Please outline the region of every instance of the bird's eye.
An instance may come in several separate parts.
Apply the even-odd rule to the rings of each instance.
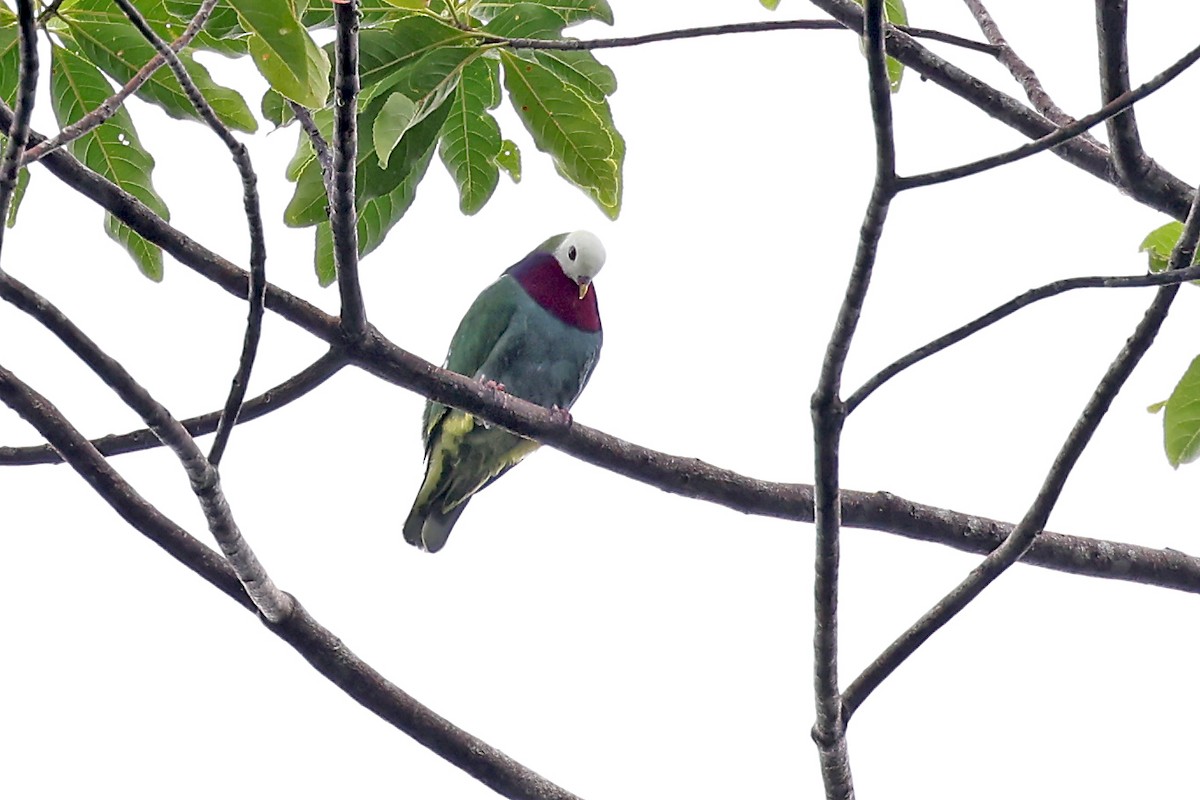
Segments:
[[[568,256],[571,261],[575,261],[577,257],[577,250],[575,246],[571,246],[568,251]]]

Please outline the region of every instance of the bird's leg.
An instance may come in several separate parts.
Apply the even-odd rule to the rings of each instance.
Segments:
[[[573,418],[569,410],[565,408],[561,408],[553,404],[549,410],[552,417],[558,422],[569,428],[573,422]]]
[[[491,379],[486,379],[481,382],[483,387],[497,393],[501,393],[505,392],[505,388],[504,384],[495,381]]]

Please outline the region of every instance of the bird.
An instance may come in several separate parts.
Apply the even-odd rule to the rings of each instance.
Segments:
[[[592,282],[606,261],[606,251],[597,235],[581,230],[552,236],[506,270],[478,296],[463,317],[451,341],[443,367],[493,388],[545,407],[570,419],[569,411],[588,382],[597,363],[603,339],[597,294]],[[440,551],[471,498],[538,448],[539,444],[462,411],[429,399],[424,411],[425,476],[402,530],[406,542],[430,553]]]

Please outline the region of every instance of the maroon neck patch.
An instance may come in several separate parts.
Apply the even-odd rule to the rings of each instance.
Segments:
[[[544,253],[534,253],[527,256],[507,271],[537,304],[566,324],[586,332],[599,332],[601,327],[595,286],[591,287],[582,301],[578,296],[578,286],[562,270],[552,254]]]

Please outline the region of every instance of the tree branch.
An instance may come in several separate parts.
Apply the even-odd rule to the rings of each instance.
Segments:
[[[503,43],[512,49],[552,50],[591,50],[630,47],[653,43],[732,34],[798,30],[846,30],[847,26],[838,21],[828,20],[772,20],[687,28],[626,37],[605,38],[585,40],[567,39],[549,40],[485,35],[486,40]],[[930,29],[888,24],[888,28],[902,31],[913,37],[934,40],[990,55],[998,55],[999,49],[993,45]]]
[[[1200,278],[1200,264],[1176,271],[1130,276],[1092,276],[1063,279],[1026,291],[983,315],[911,352],[889,365],[866,381],[845,403],[847,415],[851,412],[876,390],[905,369],[937,353],[1031,304],[1073,290],[1085,288],[1126,288],[1175,285]]]
[[[889,206],[897,191],[890,85],[884,47],[885,21],[883,0],[866,0],[864,42],[869,81],[869,96],[876,147],[874,184],[862,225],[857,253],[824,358],[811,404],[814,438],[814,502],[816,553],[814,592],[814,679],[816,714],[813,736],[818,748],[826,795],[831,800],[854,798],[838,677],[837,617],[841,527],[840,470],[840,441],[846,414],[840,395],[842,374],[866,296]]]
[[[336,59],[335,76],[333,171],[333,191],[330,197],[330,217],[333,257],[341,301],[341,332],[351,340],[359,339],[366,332],[367,320],[358,271],[358,245],[355,178],[357,159],[357,101],[359,89],[358,60],[358,35],[359,29],[357,3],[334,3],[336,34],[334,46]]]
[[[1117,394],[1151,345],[1166,317],[1179,288],[1178,283],[1161,287],[1133,333],[1103,376],[1058,453],[1035,499],[1024,517],[1000,547],[987,556],[965,579],[897,639],[849,686],[844,694],[844,715],[847,720],[867,697],[918,648],[973,600],[1002,573],[1018,561],[1033,544],[1044,527],[1077,460],[1081,456]],[[1169,270],[1179,270],[1192,263],[1200,233],[1200,191],[1197,192],[1182,233],[1169,261]]]
[[[1034,71],[1015,51],[1009,44],[981,0],[964,0],[988,42],[997,48],[996,57],[1022,87],[1027,97],[1036,110],[1059,127],[1064,127],[1077,121],[1060,108],[1048,94]],[[1086,132],[1083,137],[1096,146],[1103,146]]]
[[[930,52],[899,30],[890,32],[885,43],[888,54],[934,83],[955,94],[996,119],[1031,138],[1038,138],[1055,132],[1056,126],[1028,107]],[[1138,202],[1179,219],[1184,219],[1191,204],[1192,187],[1164,170],[1156,174],[1156,180],[1125,188],[1112,168],[1107,150],[1075,137],[1052,149],[1055,154],[1100,179],[1127,190]],[[813,3],[853,30],[862,31],[862,9],[854,0],[812,0]]]
[[[219,465],[245,396],[261,336],[265,301],[266,279],[265,268],[266,250],[256,176],[247,150],[220,120],[191,78],[186,68],[173,50],[153,30],[129,0],[114,0],[134,26],[168,64],[184,92],[200,116],[228,148],[241,177],[243,186],[243,202],[250,235],[250,273],[248,317],[238,364],[208,458],[213,467]]]
[[[17,184],[20,165],[30,134],[30,122],[35,101],[39,66],[36,44],[36,23],[32,0],[17,0],[19,37],[19,67],[17,91],[12,122],[4,127],[9,134],[0,162],[0,248],[2,248],[9,208]]]
[[[1101,95],[1106,102],[1127,92],[1130,86],[1129,79],[1127,41],[1127,0],[1097,0],[1096,13]],[[1128,112],[1107,121],[1107,127],[1115,169],[1123,182],[1131,187],[1141,184],[1155,166],[1143,150],[1138,131],[1134,109],[1130,108]]]
[[[312,666],[359,703],[424,746],[504,796],[524,800],[575,800],[574,796],[488,744],[448,722],[373,670],[327,629],[321,626],[299,603],[289,598],[293,612],[280,623],[267,623],[267,628],[297,650]],[[252,612],[256,610],[227,562],[174,523],[139,495],[45,397],[40,396],[0,365],[0,399],[33,425],[80,475],[123,519],[214,586]]]
[[[332,349],[301,372],[246,402],[237,420],[239,424],[262,417],[293,402],[325,382],[346,364],[346,358],[340,351]],[[149,428],[116,435],[110,435],[91,440],[91,444],[105,457],[156,448],[164,444]],[[0,445],[0,466],[9,466],[62,463],[62,457],[49,444],[18,447]],[[206,414],[182,420],[181,424],[194,438],[216,431],[222,412],[218,410]]]
[[[133,410],[176,455],[185,470],[210,530],[255,605],[266,618],[275,621],[285,618],[291,611],[291,599],[276,587],[240,533],[224,495],[216,468],[211,465],[183,426],[136,381],[119,362],[109,356],[57,308],[10,275],[0,273],[0,297],[35,319],[56,336]]]
[[[1095,112],[1034,141],[1002,153],[952,168],[900,178],[904,188],[914,188],[942,183],[962,178],[1015,162],[1052,148],[1080,136],[1090,128],[1101,122],[1118,118],[1127,110],[1132,110],[1134,104],[1155,92],[1180,75],[1200,59],[1200,46],[1197,46],[1161,73],[1134,90],[1128,91],[1112,99]]]
[[[446,371],[402,349],[375,333],[346,352],[351,362],[393,384],[455,407],[561,450],[577,458],[672,493],[722,505],[740,512],[813,522],[812,486],[756,480],[694,460],[643,448],[574,422],[567,430],[549,411],[506,394],[485,393],[478,383]],[[169,225],[135,198],[87,168],[65,151],[55,151],[41,161],[53,174],[179,261],[235,296],[247,297],[247,273]],[[1042,538],[1023,560],[1049,569],[1200,593],[1200,560],[1179,553],[1080,537]],[[889,495],[841,492],[844,525],[879,530],[980,554],[993,550],[1011,529],[1012,524],[923,505]],[[267,284],[266,308],[331,345],[339,341],[338,320],[280,288]],[[0,101],[0,131],[12,123],[12,112]]]
[[[93,110],[75,122],[68,125],[53,137],[27,150],[22,163],[29,164],[42,158],[46,153],[64,146],[94,129],[114,115],[128,97],[135,93],[167,60],[160,54],[156,54],[115,94],[107,98]],[[176,53],[182,51],[202,28],[207,21],[218,0],[205,0],[182,34],[170,44],[170,49]],[[49,6],[43,16],[52,11]]]

